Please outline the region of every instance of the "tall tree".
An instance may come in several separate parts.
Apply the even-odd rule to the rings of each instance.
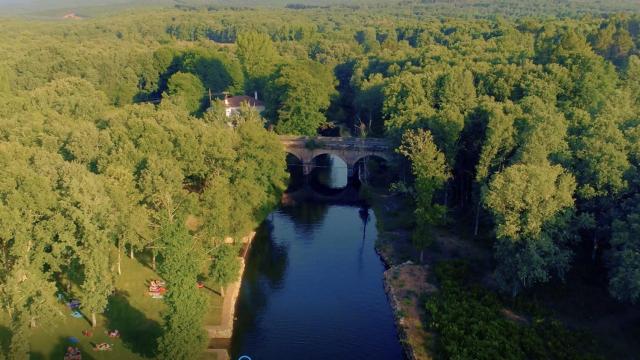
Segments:
[[[548,281],[552,273],[562,276],[568,268],[572,253],[565,247],[570,235],[566,230],[573,206],[573,192],[575,188],[575,179],[558,165],[516,164],[495,175],[485,196],[486,207],[495,215],[497,241],[496,245],[497,275],[498,282],[504,290],[510,290],[514,297],[521,288]]]
[[[225,294],[224,289],[233,282],[238,280],[241,264],[238,255],[239,247],[229,244],[219,244],[214,250],[212,257],[212,263],[209,270],[209,277],[215,282],[220,285],[221,294],[224,298]]]
[[[270,38],[267,34],[253,31],[239,34],[236,41],[237,47],[237,55],[248,78],[247,89],[261,92],[265,90],[267,84],[267,80],[275,70],[275,65],[278,60],[279,56]]]
[[[515,135],[514,118],[512,114],[505,113],[503,106],[490,100],[485,100],[478,107],[473,116],[479,117],[486,128],[484,138],[475,171],[476,193],[477,202],[475,214],[474,235],[478,235],[480,217],[480,213],[482,206],[483,195],[487,190],[488,184],[491,176],[506,165],[509,155],[513,152],[515,145]]]
[[[325,125],[327,121],[324,112],[328,109],[331,98],[336,92],[335,87],[335,78],[328,67],[321,64],[310,62],[294,62],[294,63],[281,66],[270,85],[268,92],[267,113],[276,124],[276,131],[281,134],[316,135],[319,128]]]
[[[635,205],[630,208],[627,216],[621,219],[613,221],[613,232],[611,242],[611,249],[608,254],[608,261],[610,269],[609,276],[610,283],[609,290],[614,297],[620,300],[635,303],[640,299],[640,198],[637,194],[634,200]]]
[[[102,182],[98,176],[90,173],[82,173],[79,165],[68,163],[61,170],[60,192],[65,198],[63,211],[75,225],[75,235],[78,246],[76,255],[82,267],[83,273],[79,298],[82,304],[82,308],[90,314],[92,326],[97,326],[97,313],[103,312],[108,303],[108,298],[114,290],[114,281],[111,266],[109,234],[113,225],[112,208],[112,203],[107,195]]]
[[[190,112],[191,113],[196,113],[202,108],[205,95],[205,89],[199,78],[192,74],[188,73],[179,72],[173,75],[172,75],[167,84],[167,91],[166,93],[169,99]]]
[[[420,251],[420,261],[423,261],[423,251],[432,242],[434,226],[441,222],[446,208],[439,204],[434,203],[434,196],[437,191],[441,190],[450,175],[444,155],[435,145],[431,133],[425,130],[408,131],[403,135],[402,143],[397,152],[407,157],[411,162],[412,172],[415,178],[416,206],[415,214],[416,226],[413,236],[414,243]]]
[[[107,177],[106,186],[107,192],[114,206],[114,219],[112,236],[116,245],[117,255],[117,271],[120,276],[122,274],[121,259],[122,255],[125,250],[125,246],[129,246],[129,255],[133,259],[134,251],[142,249],[146,239],[150,238],[148,211],[141,205],[142,197],[135,187],[134,177],[132,173],[125,168],[112,166],[106,170]]]
[[[165,317],[164,332],[158,343],[157,357],[161,359],[182,360],[194,359],[200,357],[206,346],[206,335],[204,329],[203,320],[206,304],[206,299],[196,286],[198,273],[204,264],[203,253],[198,242],[190,235],[181,221],[165,222],[160,232],[163,260],[159,268],[160,275],[166,280],[168,289],[166,297],[166,301],[168,308]]]

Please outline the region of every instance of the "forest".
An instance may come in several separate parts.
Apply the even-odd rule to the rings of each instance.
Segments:
[[[10,337],[0,344],[0,359],[29,359],[32,331],[59,322],[57,294],[75,295],[94,327],[109,305],[118,278],[129,276],[120,266],[125,256],[146,263],[171,285],[165,300],[167,308],[153,357],[168,359],[194,359],[207,345],[200,325],[206,302],[193,284],[204,278],[223,285],[236,279],[235,247],[224,239],[244,236],[261,222],[278,203],[288,181],[284,153],[275,134],[383,137],[390,139],[410,166],[410,175],[390,189],[412,199],[414,246],[428,250],[434,229],[463,223],[471,234],[491,248],[494,289],[509,299],[542,291],[547,284],[561,287],[571,273],[606,290],[612,299],[633,309],[640,300],[640,20],[635,2],[492,2],[463,2],[459,7],[443,1],[390,4],[295,6],[265,8],[182,5],[176,8],[146,8],[68,21],[4,18],[0,23],[0,255],[0,301]],[[267,107],[262,115],[247,107],[228,120],[224,113],[223,97],[257,92]],[[482,354],[465,354],[463,341],[443,350],[444,358],[484,358]]]

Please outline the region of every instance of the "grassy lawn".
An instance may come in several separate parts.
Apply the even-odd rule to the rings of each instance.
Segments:
[[[216,284],[211,281],[205,281],[205,288],[201,289],[208,295],[209,302],[208,306],[207,311],[204,316],[204,325],[219,325],[221,321],[222,307],[223,303],[223,299],[220,295],[220,287]]]
[[[166,307],[162,300],[152,298],[146,295],[148,281],[159,277],[154,271],[135,260],[123,257],[122,274],[116,278],[116,294],[111,297],[107,310],[98,317],[98,325],[93,331],[93,336],[89,338],[82,335],[82,331],[90,329],[90,324],[87,319],[70,317],[70,310],[62,302],[59,307],[65,317],[57,321],[51,326],[34,329],[31,338],[32,354],[31,359],[62,359],[69,342],[69,337],[75,337],[80,340],[78,346],[83,354],[83,359],[140,359],[153,357],[157,339],[161,334],[162,314]],[[209,296],[209,306],[205,319],[205,324],[219,324],[222,299],[217,293],[204,289]],[[0,313],[0,352],[7,348],[10,336],[6,313]],[[97,352],[92,350],[94,344],[103,342],[113,344],[113,351],[105,352]],[[111,329],[118,329],[122,336],[118,339],[110,339],[105,332]],[[205,354],[202,359],[216,358],[214,354]]]

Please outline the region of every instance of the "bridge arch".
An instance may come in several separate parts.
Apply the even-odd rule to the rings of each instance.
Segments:
[[[393,161],[394,155],[390,145],[387,140],[379,139],[343,138],[319,137],[287,136],[280,136],[280,140],[283,145],[285,151],[298,158],[303,164],[304,175],[309,175],[315,166],[314,159],[325,154],[334,156],[339,158],[346,164],[350,177],[353,173],[353,168],[357,162],[369,156],[376,156],[389,162]]]
[[[287,164],[292,160],[296,162],[302,163],[305,161],[299,155],[294,152],[290,151],[285,151]]]
[[[375,158],[383,160],[388,163],[391,162],[391,158],[392,157],[387,154],[383,153],[373,153],[369,154],[364,154],[359,156],[355,158],[354,165],[368,158]]]
[[[375,187],[386,187],[396,179],[397,173],[388,170],[392,163],[391,157],[387,156],[384,154],[368,154],[358,157],[353,166],[352,176],[353,180],[363,184],[371,185]]]
[[[322,156],[326,156],[338,158],[340,160],[348,167],[350,165],[348,161],[348,159],[346,159],[342,156],[331,151],[320,151],[318,152],[314,152],[312,157],[310,161],[314,164],[318,158]]]
[[[313,167],[309,175],[311,175],[310,182],[325,188],[334,190],[347,188],[352,175],[351,166],[338,154],[330,152],[321,152],[315,154],[311,161]]]

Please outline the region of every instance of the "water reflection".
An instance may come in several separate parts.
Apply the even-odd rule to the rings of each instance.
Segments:
[[[286,244],[276,244],[272,235],[273,225],[271,221],[266,221],[258,230],[251,246],[251,254],[245,268],[241,293],[238,300],[237,307],[238,314],[243,314],[236,319],[236,327],[240,329],[254,327],[258,316],[268,304],[269,294],[272,290],[282,288],[282,283],[288,264],[287,254],[288,250]]]
[[[273,214],[269,226],[262,226],[251,250],[238,304],[237,321],[232,342],[231,354],[234,359],[241,354],[248,354],[254,359],[402,359],[402,353],[396,334],[392,314],[383,289],[382,274],[384,268],[373,247],[377,235],[374,215],[366,208],[304,203],[294,207],[281,209]]]
[[[367,227],[370,217],[369,210],[369,206],[363,205],[358,211],[358,213],[362,222],[362,239],[358,259],[358,271],[361,272],[363,268],[363,263],[364,251],[366,243],[366,233]]]
[[[328,211],[329,205],[323,203],[319,203],[314,206],[285,206],[281,208],[278,213],[289,218],[296,230],[309,237],[313,234],[315,228],[318,224],[322,223]]]
[[[348,184],[348,173],[347,164],[337,156],[328,154],[323,154],[314,158],[314,164],[315,168],[311,171],[310,177],[311,183],[316,191],[327,193],[333,193],[344,189]]]

